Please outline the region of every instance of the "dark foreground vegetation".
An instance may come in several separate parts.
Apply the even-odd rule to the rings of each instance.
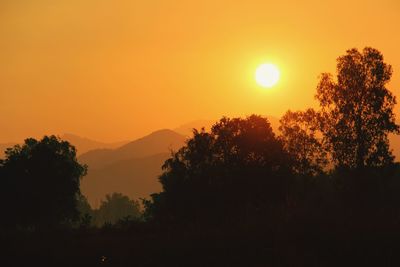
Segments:
[[[86,172],[86,167],[77,163],[75,150],[70,144],[55,137],[45,137],[41,140],[27,139],[24,145],[9,149],[0,165],[2,219],[1,223],[2,255],[0,261],[7,266],[162,266],[398,266],[400,262],[400,164],[396,163],[389,147],[388,134],[400,134],[394,114],[396,99],[386,87],[393,70],[385,63],[380,52],[366,47],[362,52],[352,49],[338,59],[336,80],[329,74],[322,74],[317,89],[316,98],[320,104],[320,110],[288,111],[281,119],[280,133],[274,133],[267,118],[254,115],[244,118],[223,118],[213,126],[210,132],[194,130],[192,138],[163,165],[163,174],[159,177],[163,190],[140,204],[120,194],[109,195],[98,209],[93,210],[79,191],[79,182]]]

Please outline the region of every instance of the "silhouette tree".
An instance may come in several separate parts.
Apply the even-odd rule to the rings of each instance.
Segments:
[[[123,219],[129,218],[130,219],[137,219],[141,216],[140,205],[138,201],[131,200],[126,196],[120,193],[114,193],[112,194],[107,194],[105,200],[101,204],[98,210],[94,210],[94,224],[98,226],[102,226],[105,224],[114,224]]]
[[[40,141],[31,138],[26,140],[22,146],[17,145],[12,148],[7,149],[5,158],[0,164],[0,183],[1,181],[0,193],[2,210],[7,216],[6,222],[12,225],[41,227],[53,226],[63,223],[70,222],[78,218],[77,201],[77,197],[80,193],[79,185],[81,177],[86,174],[86,166],[80,165],[77,161],[75,148],[65,141],[63,141],[54,136],[46,136]]]
[[[399,133],[399,127],[395,122],[395,117],[393,110],[396,100],[395,96],[385,87],[392,75],[392,67],[383,61],[383,56],[378,50],[367,47],[361,53],[356,49],[349,49],[345,55],[337,58],[337,78],[335,82],[331,74],[323,73],[317,88],[316,98],[319,100],[321,108],[321,123],[324,140],[330,151],[336,166],[348,169],[362,169],[367,166],[372,167],[384,166],[393,163],[393,157],[389,148],[388,133]]]
[[[237,118],[223,118],[213,126],[211,132],[207,133],[204,129],[200,131],[194,130],[192,138],[187,141],[186,145],[165,162],[163,167],[164,173],[159,177],[163,187],[163,192],[153,195],[153,205],[146,204],[147,208],[153,211],[153,215],[162,219],[199,221],[244,220],[253,216],[263,216],[273,209],[277,210],[285,207],[290,198],[289,193],[291,170],[289,155],[284,150],[282,142],[276,138],[267,119],[256,115],[253,115],[245,119]]]
[[[283,141],[285,148],[294,160],[293,166],[296,173],[306,176],[314,176],[322,173],[327,163],[327,154],[323,147],[321,133],[319,129],[320,116],[314,109],[308,109],[304,112],[299,111],[297,112],[287,111],[284,116],[280,120],[280,125],[279,130],[282,132],[280,137]]]
[[[87,199],[84,195],[80,194],[77,198],[77,207],[80,215],[83,216],[87,215],[91,215],[93,211]]]
[[[80,194],[77,197],[77,209],[79,213],[79,218],[78,225],[79,227],[88,228],[92,223],[94,212],[91,207],[87,199],[84,195]]]

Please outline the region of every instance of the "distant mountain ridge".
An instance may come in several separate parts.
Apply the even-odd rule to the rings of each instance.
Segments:
[[[210,131],[211,127],[215,122],[216,121],[210,120],[197,120],[190,122],[179,126],[179,127],[173,129],[173,131],[174,131],[180,134],[188,137],[192,135],[194,129],[200,130],[204,127],[206,131]]]
[[[96,149],[111,149],[116,148],[122,146],[127,143],[129,142],[127,141],[116,142],[110,143],[106,143],[97,141],[87,138],[76,135],[74,134],[66,133],[60,136],[61,139],[69,142],[76,147],[78,155],[83,154],[89,151]]]
[[[100,200],[104,199],[105,195],[114,192],[120,192],[134,199],[143,198],[148,198],[151,193],[159,192],[161,189],[161,185],[158,181],[158,177],[162,172],[161,165],[170,157],[170,153],[162,153],[142,158],[133,158],[131,159],[118,161],[99,169],[89,169],[87,176],[84,177],[81,183],[81,191],[87,198],[92,207],[98,207]]]
[[[77,150],[77,155],[83,154],[89,151],[96,149],[110,149],[119,147],[129,142],[125,141],[109,143],[101,142],[69,133],[65,133],[60,136],[59,135],[60,139],[67,141],[74,146]],[[8,142],[10,143],[6,143],[0,144],[0,158],[4,158],[4,153],[7,148],[10,148],[18,144],[18,143],[12,142]],[[24,142],[19,143],[21,144]]]
[[[90,169],[98,169],[119,161],[135,158],[141,158],[150,156],[161,153],[169,152],[181,148],[184,144],[186,137],[171,130],[163,129],[154,132],[146,136],[133,141],[115,149],[96,149],[83,154],[78,158],[80,162],[88,165]]]
[[[88,175],[82,179],[81,192],[86,195],[91,205],[97,206],[100,199],[104,198],[107,193],[118,192],[125,194],[134,199],[148,197],[151,193],[158,192],[161,188],[157,178],[162,172],[161,167],[165,161],[171,154],[171,150],[175,151],[182,147],[185,143],[186,137],[171,130],[163,129],[152,133],[139,139],[135,140],[115,149],[98,149],[90,151],[82,155],[78,159],[80,162],[88,165]]]

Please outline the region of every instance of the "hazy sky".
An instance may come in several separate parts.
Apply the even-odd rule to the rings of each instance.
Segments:
[[[388,63],[393,66],[394,73],[389,87],[400,99],[400,0],[360,1],[300,1],[206,0],[196,1],[186,0],[144,1],[122,0],[0,0],[0,142],[19,141],[26,137],[69,132],[103,141],[112,141],[132,139],[161,128],[172,128],[197,119],[217,119],[223,115],[241,116],[253,113],[280,116],[288,109],[295,110],[315,106],[314,94],[320,72],[335,71],[336,59],[349,48],[371,46],[380,50]],[[254,81],[254,69],[263,62],[274,62],[281,70],[281,82],[271,90],[261,89]],[[400,115],[399,104],[395,111]]]

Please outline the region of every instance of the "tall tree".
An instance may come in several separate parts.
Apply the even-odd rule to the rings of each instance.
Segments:
[[[0,193],[2,212],[6,215],[3,223],[8,223],[12,225],[46,227],[68,222],[78,218],[77,199],[80,193],[80,178],[86,174],[86,166],[80,165],[77,160],[75,148],[65,141],[63,141],[54,136],[46,136],[40,141],[31,138],[26,140],[22,146],[17,145],[7,150],[5,159],[0,164]]]
[[[324,137],[324,142],[329,148],[336,166],[353,169],[362,169],[367,166],[375,167],[384,166],[392,163],[394,158],[389,148],[388,133],[399,133],[399,127],[395,122],[395,117],[393,110],[396,103],[396,98],[386,87],[392,75],[392,67],[384,62],[383,55],[377,50],[366,46],[361,53],[356,49],[351,49],[337,59],[337,77],[335,81],[330,73],[323,73],[317,88],[316,98],[320,101],[322,122],[321,124]]]
[[[289,110],[285,114],[280,120],[280,125],[279,129],[281,133],[280,137],[283,141],[284,146],[294,161],[293,166],[295,172],[302,175],[309,175],[313,176],[322,173],[327,163],[327,154],[322,143],[322,136],[320,130],[320,118],[319,113],[312,109],[308,109],[304,112],[301,111],[293,112]]]

